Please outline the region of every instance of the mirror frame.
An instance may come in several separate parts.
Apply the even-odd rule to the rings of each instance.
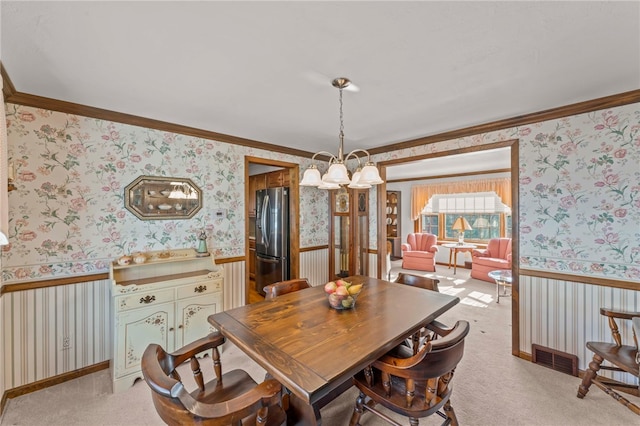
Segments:
[[[203,207],[202,191],[191,179],[159,176],[143,176],[137,178],[124,188],[124,203],[126,209],[142,220],[190,219]]]

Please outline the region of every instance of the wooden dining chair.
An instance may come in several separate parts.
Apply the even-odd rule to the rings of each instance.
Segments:
[[[640,320],[640,312],[624,312],[601,308],[600,313],[608,318],[608,322],[614,342],[604,342],[590,341],[586,343],[587,348],[594,353],[593,359],[589,364],[578,390],[577,397],[583,399],[588,392],[592,383],[636,414],[640,415],[640,406],[632,403],[617,392],[621,391],[640,398],[640,388],[636,385],[626,384],[598,375],[598,371],[603,370],[627,373],[638,378],[640,377],[640,358],[638,342],[640,338],[632,322]],[[620,321],[626,320],[631,322],[633,340],[633,344],[623,344],[616,320]],[[601,364],[606,361],[606,365]]]
[[[438,286],[439,280],[427,277],[416,275],[404,273],[399,273],[395,281],[397,283],[409,285],[416,287],[422,288],[433,291],[439,292]]]
[[[160,345],[150,344],[143,354],[141,362],[142,373],[146,382],[151,389],[152,398],[157,412],[164,422],[170,425],[200,424],[217,426],[226,425],[243,426],[254,425],[282,425],[286,423],[286,415],[281,405],[282,385],[274,379],[257,384],[244,370],[232,370],[223,374],[218,347],[226,341],[218,331],[207,336],[171,353],[167,353]],[[205,384],[199,361],[196,355],[212,349],[212,359],[215,378]],[[187,391],[176,368],[190,359],[190,365],[197,388],[191,392]]]
[[[427,277],[404,273],[399,273],[395,281],[395,282],[432,291],[439,292],[438,286],[439,280]],[[436,337],[435,334],[424,328],[411,335],[411,339],[406,339],[405,344],[413,348],[414,354],[418,352],[419,348],[428,341]]]
[[[399,346],[373,363],[363,371],[354,376],[354,383],[359,392],[349,426],[360,425],[360,419],[365,411],[371,412],[389,423],[399,425],[375,405],[379,405],[408,418],[411,425],[417,426],[420,419],[436,413],[445,419],[444,424],[458,425],[454,409],[451,404],[452,382],[454,372],[463,355],[465,338],[469,331],[469,322],[460,319],[452,328],[443,328],[430,323],[429,328],[439,335],[438,339],[427,342],[415,356],[407,346]]]
[[[312,287],[309,283],[307,278],[300,278],[284,281],[278,282],[268,285],[264,287],[265,295],[265,299],[271,299],[281,295],[304,289]]]

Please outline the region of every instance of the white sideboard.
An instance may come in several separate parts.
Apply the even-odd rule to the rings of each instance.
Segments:
[[[215,329],[207,321],[207,316],[223,310],[223,267],[215,264],[213,256],[199,257],[193,248],[148,252],[146,262],[119,265],[117,261],[112,262],[110,270],[113,323],[112,357],[110,366],[114,392],[125,390],[134,384],[136,380],[143,379],[140,364],[143,352],[150,343],[157,343],[170,352],[206,335]]]

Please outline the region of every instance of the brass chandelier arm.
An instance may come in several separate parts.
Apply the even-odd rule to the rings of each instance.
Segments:
[[[366,154],[367,156],[367,163],[370,163],[370,153],[367,151],[363,149],[354,149],[346,156],[344,161],[346,162],[350,157],[354,157],[359,160],[358,161],[359,166],[361,165],[361,161],[359,156],[356,155],[357,152],[361,152]]]
[[[326,151],[319,151],[312,156],[311,160],[314,161],[318,155],[325,155],[329,157],[330,157],[330,159],[329,164],[331,164],[333,162],[337,162],[339,161],[337,157],[330,153]]]

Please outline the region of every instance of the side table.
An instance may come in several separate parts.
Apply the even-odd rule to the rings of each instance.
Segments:
[[[446,243],[448,244],[442,244],[442,246],[450,249],[449,262],[449,270],[452,264],[452,260],[453,258],[454,275],[456,274],[457,260],[457,256],[458,252],[470,252],[478,246],[470,244]]]
[[[496,303],[499,303],[499,297],[507,297],[511,295],[506,293],[506,288],[512,286],[512,274],[511,270],[496,270],[488,273],[488,276],[493,279],[496,283],[497,291]],[[500,294],[500,286],[504,287],[503,288],[503,292],[504,293]]]

